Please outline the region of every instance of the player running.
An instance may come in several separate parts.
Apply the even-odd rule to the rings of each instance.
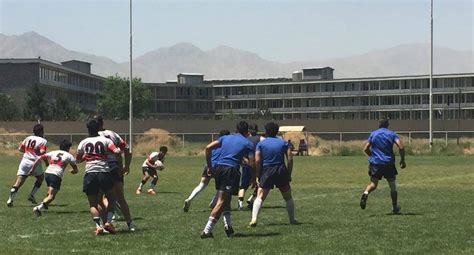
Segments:
[[[392,202],[392,212],[397,214],[401,212],[401,208],[398,204],[398,195],[396,187],[396,176],[398,173],[395,164],[395,156],[393,152],[393,145],[396,144],[399,149],[400,157],[399,165],[403,170],[406,166],[405,159],[405,150],[399,136],[392,130],[388,129],[389,123],[388,119],[383,118],[379,120],[379,128],[371,133],[364,147],[364,151],[367,156],[369,156],[369,169],[368,173],[370,177],[370,181],[362,195],[360,202],[361,209],[365,209],[369,194],[376,189],[379,181],[383,177],[386,179],[389,185]]]
[[[140,184],[136,191],[136,195],[140,195],[143,187],[150,178],[154,179],[151,182],[150,187],[147,192],[152,195],[156,194],[155,188],[159,178],[157,173],[157,169],[161,171],[165,168],[163,163],[168,149],[166,146],[162,146],[159,148],[159,152],[152,152],[143,163],[142,168],[143,176]]]
[[[201,181],[198,186],[197,185],[189,196],[184,202],[183,210],[184,212],[188,212],[192,201],[197,195],[207,187],[211,179],[212,178],[213,178],[212,174],[209,174],[208,171],[207,165],[205,165],[202,174]],[[220,154],[220,148],[217,148],[212,151],[211,160],[214,169],[216,166],[216,164]],[[229,134],[231,133],[227,130],[221,130],[219,134],[219,138]],[[210,206],[213,207],[216,205],[213,205],[216,199],[213,199]]]
[[[293,156],[287,142],[280,138],[276,137],[279,129],[278,123],[270,122],[265,125],[266,138],[257,144],[255,157],[256,159],[256,169],[257,183],[259,187],[257,197],[253,203],[252,218],[249,225],[252,227],[257,227],[257,218],[263,203],[270,191],[274,186],[278,187],[285,201],[290,224],[296,224],[295,215],[295,207],[291,192],[290,179],[293,167]],[[285,166],[285,159],[286,158],[287,163]]]
[[[70,164],[72,168],[71,173],[75,175],[78,171],[75,158],[69,153],[69,150],[72,145],[70,141],[66,140],[62,140],[59,146],[61,147],[57,150],[41,155],[30,170],[31,174],[40,163],[41,165],[41,159],[42,160],[49,165],[45,171],[45,177],[46,183],[48,187],[48,193],[41,203],[33,208],[33,211],[36,216],[41,216],[41,209],[48,209],[49,204],[54,200],[56,196],[60,189],[62,180],[66,167]]]
[[[244,121],[240,121],[237,125],[235,134],[221,137],[217,140],[212,142],[206,146],[205,154],[209,174],[213,173],[215,180],[218,198],[216,206],[212,210],[207,223],[201,234],[201,238],[213,238],[212,230],[222,213],[223,216],[224,228],[227,236],[230,237],[234,232],[231,221],[231,196],[237,194],[239,186],[240,174],[239,167],[244,157],[248,157],[248,162],[253,172],[254,162],[254,154],[253,145],[246,137],[248,134],[248,123]],[[220,147],[221,149],[220,155],[214,170],[211,159],[212,151]]]
[[[115,205],[115,196],[113,190],[114,179],[107,161],[107,155],[112,153],[119,154],[122,152],[118,149],[111,140],[99,135],[100,126],[97,120],[92,119],[87,122],[89,137],[81,141],[79,144],[76,157],[77,162],[86,161],[85,172],[83,186],[83,191],[87,196],[89,203],[91,216],[96,226],[95,235],[106,233],[116,234],[115,227],[111,224]],[[100,204],[102,200],[101,192],[103,193],[109,202],[106,209],[107,215],[104,225],[101,224],[100,211]]]
[[[40,124],[36,124],[33,128],[34,135],[28,137],[23,140],[18,149],[20,152],[24,153],[17,172],[17,176],[16,180],[11,189],[9,197],[7,201],[7,206],[12,208],[13,204],[14,198],[19,189],[24,183],[29,175],[28,173],[38,157],[46,153],[47,141],[43,138],[44,134],[44,127]],[[37,203],[34,196],[41,186],[44,178],[43,169],[41,165],[38,165],[30,174],[36,178],[33,188],[30,193],[28,197],[28,201],[32,202],[33,204]]]
[[[119,155],[113,154],[108,154],[107,161],[112,174],[114,183],[113,188],[113,192],[115,193],[116,203],[117,201],[116,207],[122,212],[127,224],[128,229],[132,232],[136,230],[136,225],[133,223],[129,207],[124,195],[124,174],[128,175],[132,158],[132,154],[130,152],[128,144],[120,136],[120,135],[113,131],[104,129],[104,123],[103,119],[101,115],[95,115],[94,118],[98,121],[100,130],[99,133],[100,136],[110,139],[114,144],[117,147],[123,152],[124,156],[124,164],[120,153]],[[104,200],[104,206],[109,201]]]

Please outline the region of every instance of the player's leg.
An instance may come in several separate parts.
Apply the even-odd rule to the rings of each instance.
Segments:
[[[217,202],[218,198],[217,191],[218,193],[217,189],[216,192],[212,198],[209,204],[209,208],[212,209],[214,208]]]
[[[106,173],[98,173],[100,188],[100,189],[104,194],[108,202],[106,207],[107,217],[106,221],[104,225],[104,229],[108,231],[109,233],[114,234],[116,233],[114,226],[112,224],[113,217],[115,208],[116,200],[115,194],[113,188],[114,184],[114,180],[112,174],[113,173],[108,172]]]
[[[401,209],[401,208],[398,204],[398,194],[396,184],[396,179],[394,176],[393,178],[387,179],[390,189],[390,193],[392,202],[392,212],[398,214],[396,213],[400,213]]]
[[[283,198],[285,201],[289,219],[290,224],[297,224],[297,222],[295,218],[295,208],[294,201],[292,197],[292,194],[290,185],[288,184],[279,188]]]
[[[155,170],[151,175],[152,180],[150,184],[150,186],[147,192],[150,194],[155,195],[156,193],[155,188],[159,179],[159,178]]]
[[[238,194],[238,209],[241,210],[243,209],[243,203],[245,195],[246,190],[248,189],[250,185],[251,177],[250,169],[248,166],[244,166],[243,168],[242,166],[242,172],[240,182],[240,188]]]
[[[143,175],[142,176],[141,181],[136,191],[137,196],[138,195],[142,193],[141,192],[143,188],[143,187],[146,183],[150,177],[147,171],[148,168],[147,167],[143,167],[142,170]]]
[[[269,194],[270,190],[269,188],[259,188],[257,192],[257,196],[253,203],[252,214],[252,218],[250,223],[249,226],[254,227],[258,226],[257,225],[257,220],[259,212],[263,204],[263,202]]]
[[[210,214],[210,216],[206,225],[204,229],[201,234],[201,238],[204,238],[213,237],[212,233],[214,225],[216,224],[222,213],[226,205],[228,205],[230,202],[231,195],[229,193],[219,190],[217,193],[217,201],[215,206],[212,210]]]
[[[202,176],[201,179],[200,183],[195,187],[189,196],[184,202],[183,210],[184,212],[188,212],[192,200],[202,191],[207,187],[210,181],[211,177],[207,176]]]
[[[90,209],[90,214],[94,223],[95,223],[96,227],[95,235],[96,234],[97,235],[105,233],[104,228],[101,223],[101,220],[99,206],[99,201],[102,199],[96,194],[94,195],[87,195],[88,200]]]
[[[247,200],[247,208],[252,209],[253,207],[254,200],[257,198],[258,186],[254,188],[253,192],[249,197]]]
[[[48,191],[47,195],[40,204],[34,207],[33,210],[36,216],[41,216],[41,210],[44,209],[48,209],[49,204],[55,199],[56,195],[59,191],[61,186],[62,179],[59,177],[55,175],[51,174],[45,174],[45,179],[48,187]]]
[[[370,193],[374,191],[377,188],[379,180],[382,178],[383,174],[383,170],[379,165],[375,165],[371,164],[370,163],[368,173],[370,177],[370,181],[366,187],[361,197],[360,201],[360,205],[361,209],[365,209],[366,207],[367,200]]]
[[[11,189],[9,197],[7,201],[7,205],[8,207],[12,207],[13,206],[13,202],[17,192],[18,192],[19,188],[24,184],[28,176],[26,175],[17,175],[17,176],[16,180]]]
[[[28,201],[32,202],[30,203],[36,204],[37,203],[34,196],[40,188],[43,182],[44,178],[44,174],[39,174],[41,175],[35,176],[36,180],[32,189],[28,197]]]
[[[118,203],[125,219],[127,223],[127,225],[130,231],[135,231],[135,225],[132,220],[130,210],[124,194],[124,188],[123,190],[124,185],[123,181],[116,181],[114,184],[113,190],[115,194],[117,203]]]

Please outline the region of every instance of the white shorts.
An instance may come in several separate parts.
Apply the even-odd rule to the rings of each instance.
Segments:
[[[29,171],[33,165],[34,163],[35,162],[30,160],[24,159],[21,160],[17,174],[17,176],[27,176]],[[35,176],[39,176],[44,173],[44,171],[42,165],[43,164],[38,164],[36,168],[33,170],[32,175]]]

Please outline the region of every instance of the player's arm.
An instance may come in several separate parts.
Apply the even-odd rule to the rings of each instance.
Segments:
[[[18,150],[19,151],[22,153],[26,152],[25,151],[25,141],[24,141],[19,145]]]
[[[70,171],[71,174],[77,174],[78,172],[78,168],[75,162],[71,162],[70,164],[72,168]]]
[[[211,174],[213,171],[211,159],[212,154],[212,150],[213,150],[219,147],[220,145],[219,139],[210,143],[206,146],[205,151],[206,162],[208,169],[208,175],[212,175]]]
[[[123,151],[124,155],[124,161],[123,172],[126,176],[128,174],[130,170],[130,166],[132,159],[132,153],[130,151],[129,146],[125,147]]]
[[[259,178],[261,170],[262,162],[262,158],[261,151],[259,150],[257,150],[255,154],[254,161],[254,167],[251,169],[254,169],[254,174],[257,186],[259,183]]]
[[[370,147],[371,145],[369,141],[365,141],[364,145],[363,150],[366,155],[370,157],[371,156],[371,152]]]
[[[398,137],[396,140],[395,138],[395,143],[399,149],[400,159],[400,166],[403,170],[406,166],[405,159],[405,151],[404,146],[400,139]]]
[[[77,152],[76,150],[76,155],[75,160],[76,158],[76,163],[80,163],[84,161],[84,157],[83,159],[84,154],[84,150],[82,149],[82,145],[83,143],[81,142],[78,147]]]
[[[290,177],[293,170],[293,157],[292,150],[291,146],[288,146],[288,150],[285,152],[285,156],[287,160],[287,169],[290,175]]]
[[[47,146],[46,144],[42,144],[41,146],[40,144],[39,151],[39,155],[42,155],[46,153]]]

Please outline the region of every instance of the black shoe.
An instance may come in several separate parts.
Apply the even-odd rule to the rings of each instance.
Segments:
[[[393,214],[401,214],[401,207],[398,205],[394,205],[392,210]]]
[[[232,226],[226,226],[224,229],[227,236],[228,237],[229,237],[234,234],[234,230],[233,230]]]
[[[201,239],[209,238],[213,238],[213,236],[212,232],[206,233],[203,231],[200,235]]]
[[[31,202],[33,204],[37,204],[37,203],[34,196],[30,195],[29,195],[27,200]]]
[[[361,209],[365,209],[366,207],[367,200],[368,198],[368,194],[363,193],[360,201],[360,205]]]
[[[40,217],[42,214],[40,210],[36,207],[35,208],[34,206],[33,211],[35,215],[35,216]]]

